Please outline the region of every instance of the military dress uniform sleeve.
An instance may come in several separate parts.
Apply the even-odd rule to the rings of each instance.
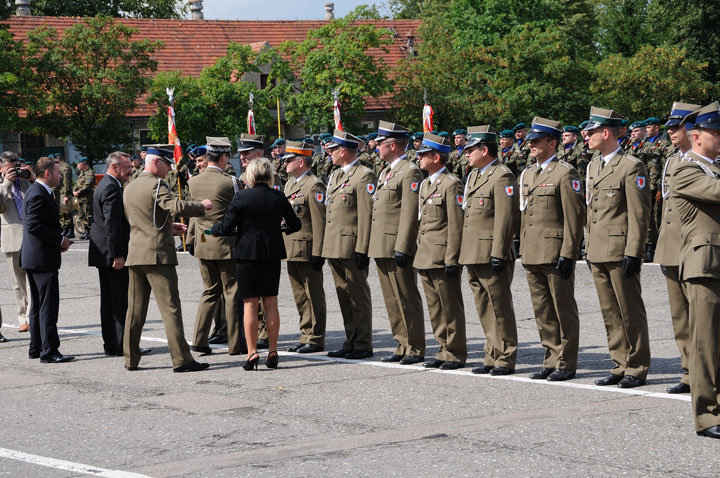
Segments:
[[[571,167],[568,174],[562,176],[560,183],[560,188],[561,202],[564,220],[563,235],[563,240],[560,251],[560,256],[570,259],[577,260],[579,251],[583,236],[583,229],[586,219],[586,208],[584,192],[582,188],[582,182],[577,170]]]
[[[369,247],[370,232],[372,220],[372,206],[373,196],[377,183],[377,177],[373,171],[368,169],[362,172],[360,184],[364,189],[357,192],[357,216],[358,220],[357,239],[355,252],[367,255]]]
[[[196,246],[195,242],[196,240],[200,241],[203,233],[203,231],[198,231],[197,236],[195,230],[197,226],[194,219],[190,218],[188,222],[188,228],[186,236],[186,245],[191,245]],[[192,201],[192,196],[188,188],[187,194],[185,198],[186,201]]]
[[[714,178],[705,173],[703,170],[691,161],[683,161],[676,164],[672,178],[672,195],[686,199],[691,200],[709,203],[720,203],[720,180]]]
[[[445,260],[445,264],[450,265],[458,265],[459,254],[461,245],[461,241],[464,216],[464,212],[462,208],[463,186],[462,182],[454,176],[450,176],[452,183],[445,190],[445,199],[447,219],[447,244]]]
[[[507,253],[513,254],[514,250],[513,245],[514,234],[519,212],[519,193],[518,184],[512,172],[506,166],[499,166],[496,173],[502,175],[495,183],[493,188],[494,204],[493,235],[493,239],[491,253],[491,257],[508,260],[512,260]]]
[[[642,258],[644,255],[650,216],[650,191],[647,182],[648,180],[647,169],[641,161],[635,159],[629,167],[629,170],[625,177],[625,188],[628,222],[627,241],[624,255],[636,258]]]
[[[322,254],[326,216],[326,207],[325,202],[326,188],[322,181],[317,180],[311,190],[314,196],[308,199],[308,208],[310,212],[312,231],[312,255],[320,257]]]
[[[422,173],[415,167],[409,167],[404,177],[402,183],[402,195],[401,208],[398,227],[398,232],[395,243],[394,250],[401,253],[409,256],[413,256],[416,249],[416,245],[419,223],[418,219],[419,193],[419,186],[423,179]]]
[[[159,181],[153,190],[156,200],[156,205],[173,216],[190,217],[205,215],[205,209],[202,204],[189,201],[185,201],[181,200],[171,192],[167,184],[163,181]]]

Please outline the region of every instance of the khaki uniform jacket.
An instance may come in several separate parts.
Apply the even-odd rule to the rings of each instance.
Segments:
[[[671,199],[677,209],[682,224],[681,233],[680,275],[682,280],[697,278],[707,278],[720,279],[720,167],[707,161],[690,151],[685,159],[677,164],[674,171]]]
[[[586,251],[588,262],[611,262],[622,261],[624,256],[639,258],[644,256],[650,212],[650,190],[647,169],[640,160],[620,150],[601,171],[604,157],[597,155],[588,166],[586,185],[587,218],[586,241]]]
[[[4,253],[9,253],[20,252],[22,245],[23,227],[23,223],[12,195],[12,191],[13,183],[4,179],[0,184],[0,251]],[[32,184],[26,180],[19,180],[20,190],[23,200]]]
[[[419,231],[417,240],[418,248],[413,265],[417,269],[431,269],[442,268],[445,264],[452,265],[458,265],[462,233],[464,212],[462,208],[463,196],[463,186],[461,181],[455,176],[445,169],[432,184],[429,178],[425,179],[421,185],[419,199],[419,214],[420,220]]]
[[[378,180],[377,190],[373,196],[372,223],[368,256],[375,258],[394,258],[394,252],[397,251],[412,257],[416,253],[418,226],[418,206],[419,188],[423,178],[421,171],[414,164],[402,158],[392,170],[389,165],[382,171]]]
[[[312,256],[322,256],[326,216],[325,196],[326,188],[321,180],[309,171],[298,180],[291,176],[285,186],[285,195],[290,203],[301,222],[301,229],[294,233],[284,236],[285,247],[288,261],[300,261],[305,262],[310,261]]]
[[[205,235],[204,231],[211,228],[216,223],[222,221],[227,209],[235,194],[240,188],[235,179],[213,166],[208,166],[201,174],[193,176],[188,180],[188,184],[191,198],[211,199],[213,205],[212,209],[206,212],[203,217],[191,219],[189,229],[192,228],[192,233],[188,230],[188,236],[193,238],[194,256],[199,259],[210,260],[227,260],[232,258],[232,251],[237,238],[233,236],[219,236]]]
[[[170,190],[166,182],[148,172],[143,172],[136,180],[126,186],[123,196],[124,207],[126,216],[130,225],[130,236],[128,256],[126,262],[126,266],[147,265],[177,265],[177,258],[172,230],[173,217],[177,215],[185,217],[204,216],[205,210],[202,204],[179,200]]]
[[[459,264],[489,264],[491,256],[513,262],[515,258],[513,240],[514,232],[519,216],[519,194],[517,182],[510,169],[495,160],[481,175],[478,168],[470,173],[465,187],[463,204],[464,220],[459,260]]]
[[[356,161],[349,169],[347,173],[341,168],[332,173],[327,187],[326,208],[326,222],[322,256],[331,259],[349,259],[354,257],[355,253],[367,254],[369,249],[373,195],[376,189],[377,177],[373,172]]]
[[[670,157],[664,166],[664,170],[661,179],[663,199],[663,203],[662,220],[660,226],[658,239],[654,259],[655,262],[666,266],[679,266],[681,250],[681,233],[680,235],[681,224],[676,205],[670,198],[672,187],[674,170],[681,160],[681,153],[678,152]]]
[[[538,164],[528,167],[521,176],[521,191],[520,208],[522,212],[521,230],[520,234],[521,242],[520,252],[523,264],[530,265],[555,264],[560,257],[577,260],[578,254],[582,240],[586,213],[581,181],[577,170],[568,163],[555,158],[543,169]]]

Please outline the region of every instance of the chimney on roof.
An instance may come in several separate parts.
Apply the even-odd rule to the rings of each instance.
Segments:
[[[31,16],[30,4],[30,0],[15,0],[16,10],[16,15],[21,16]]]
[[[203,7],[202,0],[189,0],[189,6],[191,13],[191,20],[204,20]]]
[[[325,11],[326,9],[325,20],[327,21],[331,21],[335,19],[334,12],[334,3],[330,2],[329,3],[325,3]]]

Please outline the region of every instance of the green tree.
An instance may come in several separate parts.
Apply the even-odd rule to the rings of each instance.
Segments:
[[[14,14],[15,10],[14,0],[0,0],[0,19],[7,19],[10,15]]]
[[[634,56],[612,55],[597,64],[597,78],[590,90],[598,105],[610,107],[633,119],[640,119],[650,116],[664,117],[675,100],[700,104],[707,104],[717,92],[717,87],[703,78],[708,62],[701,62],[689,57],[686,51],[677,47],[653,47],[645,44]]]
[[[24,65],[23,58],[24,47],[20,42],[16,42],[6,28],[0,25],[0,128],[7,129],[13,129],[18,127],[21,121],[20,112],[25,109],[29,97],[28,92],[28,85],[31,80],[31,71]]]
[[[648,22],[647,13],[648,0],[610,0],[598,2],[598,20],[600,31],[598,42],[602,53],[606,55],[619,54],[626,56],[633,56],[643,44],[647,43],[651,36],[652,28]]]
[[[163,42],[146,40],[136,41],[132,39],[137,30],[116,22],[107,16],[87,19],[65,30],[61,36],[57,30],[45,26],[28,33],[26,65],[36,72],[32,86],[34,102],[28,107],[28,117],[32,119],[35,132],[48,134],[72,141],[81,152],[92,160],[98,160],[108,152],[129,141],[131,132],[126,114],[135,107],[137,98],[147,90],[158,63],[149,57]]]
[[[165,18],[180,18],[187,13],[187,2],[182,0],[49,0],[32,0],[31,7],[32,14],[36,16],[68,16],[91,17],[99,16],[122,17]]]
[[[387,4],[393,19],[416,19],[420,18],[424,0],[389,0]]]

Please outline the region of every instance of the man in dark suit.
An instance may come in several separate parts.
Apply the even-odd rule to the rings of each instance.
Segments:
[[[89,254],[88,258],[89,266],[97,267],[100,284],[100,316],[105,355],[123,356],[123,337],[128,300],[127,292],[129,281],[128,269],[124,265],[127,256],[130,228],[123,209],[122,184],[127,182],[132,171],[132,163],[129,155],[122,152],[114,152],[107,157],[107,173],[96,187],[93,199],[93,220],[90,231]],[[141,349],[147,353],[150,349]]]
[[[72,243],[68,238],[62,235],[59,220],[59,211],[53,196],[53,188],[59,185],[62,179],[59,165],[52,159],[44,157],[38,160],[35,166],[37,179],[26,195],[23,214],[23,236],[21,252],[21,266],[28,274],[31,294],[29,359],[40,358],[42,363],[59,363],[74,360],[73,356],[63,356],[59,351],[60,342],[57,329],[59,302],[59,290],[58,275],[61,262],[61,253],[67,251]]]

